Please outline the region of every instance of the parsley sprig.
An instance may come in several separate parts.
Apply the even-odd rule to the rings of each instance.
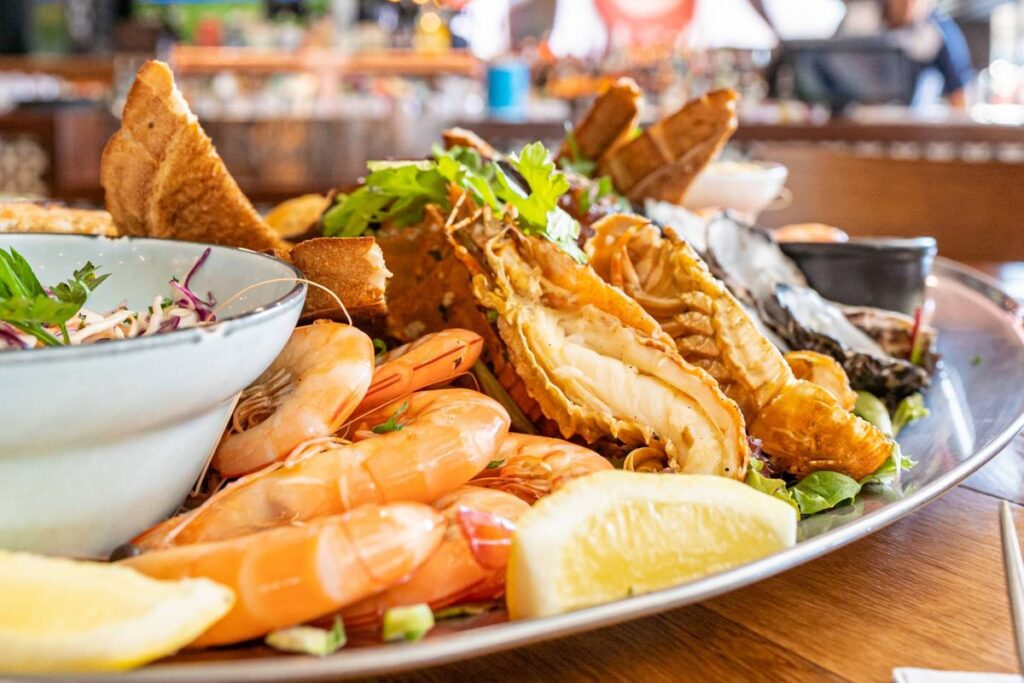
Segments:
[[[459,147],[446,150],[435,148],[430,159],[406,162],[371,162],[364,186],[348,195],[340,195],[333,206],[324,214],[322,221],[325,235],[340,237],[359,236],[384,223],[393,223],[400,226],[412,225],[422,220],[424,208],[429,204],[436,204],[446,211],[452,210],[447,187],[452,184],[471,194],[476,202],[498,211],[514,208],[521,229],[525,234],[541,236],[555,243],[580,263],[586,260],[576,241],[580,233],[580,225],[558,206],[558,199],[569,190],[569,182],[557,168],[542,143],[527,144],[519,153],[508,156],[508,163],[526,184],[523,188],[517,179],[510,177],[497,162],[483,159],[475,150]]]
[[[0,249],[0,321],[34,337],[47,347],[70,343],[66,322],[79,312],[93,290],[107,278],[109,274],[98,275],[96,267],[90,262],[80,269],[74,271],[72,278],[47,289],[43,287],[26,259],[13,248],[8,251]],[[57,337],[45,328],[56,326],[60,328],[62,338]]]

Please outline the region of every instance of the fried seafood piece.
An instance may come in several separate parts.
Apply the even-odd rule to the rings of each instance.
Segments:
[[[110,214],[105,211],[77,209],[27,202],[0,202],[0,233],[10,233],[31,232],[100,235],[111,237],[117,236],[118,232],[114,225]]]
[[[825,370],[843,402],[827,389],[797,377],[781,353],[759,331],[737,301],[712,274],[690,246],[667,228],[664,232],[638,215],[615,215],[595,223],[595,236],[586,244],[592,267],[599,275],[634,299],[663,326],[684,359],[707,370],[742,410],[751,436],[761,440],[764,450],[779,467],[800,477],[820,469],[836,470],[858,479],[875,471],[891,453],[892,445],[877,428],[847,411],[849,385],[840,366],[829,364]]]
[[[480,358],[490,369],[526,417],[542,433],[552,436],[560,434],[557,425],[546,417],[508,361],[503,343],[485,313],[477,305],[469,270],[455,255],[453,247],[445,235],[446,216],[434,205],[427,205],[421,224],[406,227],[386,226],[377,233],[376,238],[383,251],[385,259],[394,274],[387,287],[387,334],[403,342],[410,342],[424,335],[455,327],[475,332],[483,341]],[[466,201],[453,220],[469,220],[475,211]]]
[[[575,141],[576,152],[584,158],[597,161],[626,142],[639,120],[642,91],[631,78],[620,78],[599,96],[596,99],[584,117],[575,127],[572,134]],[[562,147],[558,156],[559,160],[572,157],[572,151],[567,140]]]
[[[103,152],[101,164],[101,183],[105,191],[106,204],[118,228],[125,234],[197,241],[262,250],[285,248],[285,243],[262,219],[238,187],[176,86],[170,68],[162,62],[150,60],[141,67],[128,94],[119,131],[112,136]]]
[[[736,129],[738,123],[736,109],[738,94],[731,89],[715,90],[689,102],[678,111],[652,125],[639,137],[619,147],[603,159],[599,167],[600,173],[610,175],[617,190],[633,201],[652,199],[680,204],[693,180],[718,153]]]
[[[848,376],[840,363],[830,356],[813,351],[802,350],[788,352],[783,356],[797,379],[809,381],[827,390],[839,403],[846,411],[853,411],[857,396],[855,391],[851,388]]]
[[[620,290],[605,284],[589,266],[579,264],[550,241],[524,235],[512,226],[490,220],[487,216],[449,232],[458,256],[473,273],[473,290],[480,305],[495,312],[497,326],[511,365],[545,415],[556,422],[563,437],[577,436],[591,443],[611,437],[631,446],[650,446],[663,452],[672,471],[714,474],[743,479],[749,454],[742,415],[735,403],[722,394],[712,376],[683,360],[655,320]]]

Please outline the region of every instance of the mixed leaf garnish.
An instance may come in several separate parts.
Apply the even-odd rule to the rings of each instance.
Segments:
[[[25,258],[12,248],[9,252],[0,248],[0,321],[26,334],[30,334],[47,347],[70,343],[65,323],[78,313],[90,295],[110,274],[99,275],[95,266],[91,262],[74,272],[71,279],[47,289],[40,282]],[[57,337],[45,328],[60,327],[62,338]]]
[[[746,478],[746,483],[757,490],[782,500],[793,506],[803,516],[812,515],[853,501],[864,489],[871,486],[900,487],[902,472],[913,467],[917,462],[902,454],[899,444],[892,440],[892,450],[890,455],[875,472],[858,481],[842,473],[824,470],[815,472],[792,484],[783,479],[769,476],[765,471],[765,463],[756,457],[751,459]],[[914,394],[904,399],[891,416],[881,400],[867,392],[859,392],[854,413],[876,426],[888,437],[893,439],[909,422],[926,417],[929,413],[921,394]]]
[[[500,212],[513,210],[524,233],[543,237],[555,243],[579,262],[587,260],[577,243],[581,227],[571,216],[558,207],[558,201],[569,189],[569,182],[557,168],[542,144],[537,142],[525,146],[519,153],[510,155],[506,161],[518,179],[506,171],[499,162],[484,159],[474,150],[457,146],[447,150],[435,148],[430,159],[417,161],[387,162],[370,162],[364,185],[350,194],[340,196],[322,218],[325,236],[352,237],[362,235],[385,223],[407,226],[421,221],[427,204],[436,204],[446,212],[453,209],[447,187],[454,185],[469,193],[476,203]]]

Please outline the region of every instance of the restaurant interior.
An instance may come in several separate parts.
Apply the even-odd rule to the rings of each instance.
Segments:
[[[1016,191],[1024,177],[1024,4],[991,0],[886,3],[831,0],[736,0],[656,2],[647,9],[612,0],[361,1],[349,0],[7,0],[0,11],[0,189],[3,194],[46,196],[77,205],[100,204],[99,160],[137,66],[154,55],[170,63],[186,97],[244,192],[261,207],[301,194],[351,185],[363,174],[367,159],[423,157],[445,127],[468,126],[501,149],[529,140],[556,141],[602,89],[619,76],[634,77],[646,93],[641,123],[651,122],[712,87],[733,87],[740,93],[739,126],[725,157],[772,160],[788,167],[787,192],[763,212],[760,222],[769,228],[812,220],[842,227],[851,234],[934,235],[943,254],[965,261],[1024,259],[1018,224],[1024,195]],[[836,66],[831,75],[807,66],[815,61]]]
[[[1013,528],[1024,516],[1024,0],[0,0],[0,247],[0,341],[0,680],[9,673],[87,673],[142,666],[135,681],[334,680],[372,674],[375,681],[896,681],[900,683],[1011,683],[1024,668],[1024,564]],[[78,629],[89,592],[76,586],[35,602],[19,586],[49,580],[50,560],[110,574],[112,584],[163,580],[179,591],[210,578],[214,606],[145,652],[133,613],[115,646],[94,636],[57,641],[52,623]],[[574,603],[552,588],[555,563],[600,556],[563,583],[591,588],[646,563],[671,575]],[[326,395],[286,438],[271,430],[302,393],[306,359],[334,366]],[[507,445],[521,438],[585,462],[563,476],[538,455],[510,475]],[[438,503],[466,487],[513,498],[514,517]],[[396,475],[402,457],[454,461],[458,445],[467,464],[450,483],[421,463]],[[693,475],[698,514],[667,493],[671,473]],[[363,514],[394,525],[366,541],[338,528]],[[641,550],[686,545],[693,527],[698,559]],[[336,458],[337,481],[305,465],[323,453]],[[389,542],[398,548],[378,567],[362,557]],[[582,515],[623,503],[604,526]],[[4,629],[34,609],[22,640]],[[434,601],[460,569],[477,573]],[[411,608],[428,626],[393,626]],[[347,478],[375,444],[382,457]],[[271,555],[285,536],[296,559]],[[81,467],[117,453],[121,464]],[[444,341],[455,346],[414,367]],[[333,346],[303,338],[338,334]]]

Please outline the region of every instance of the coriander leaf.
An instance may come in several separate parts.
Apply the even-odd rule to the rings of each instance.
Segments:
[[[381,358],[387,351],[387,346],[385,342],[381,339],[377,338],[373,338],[372,341],[373,347],[375,351],[375,361],[379,362]]]
[[[503,466],[506,460],[498,460],[490,461],[487,465],[485,469],[492,469],[499,468]]]
[[[571,124],[566,122],[566,135],[565,139],[568,152],[567,158],[561,159],[560,166],[565,170],[569,170],[581,176],[589,177],[593,174],[597,167],[597,163],[581,153]]]
[[[519,154],[511,154],[509,161],[529,187],[529,195],[509,183],[506,175],[499,167],[498,180],[501,187],[500,198],[516,208],[521,218],[536,229],[544,229],[547,225],[549,213],[556,208],[558,199],[569,190],[570,186],[564,174],[558,171],[548,157],[548,152],[540,141],[525,146]]]
[[[914,421],[927,417],[931,412],[924,406],[924,396],[920,393],[915,393],[903,399],[898,405],[893,415],[892,424],[893,436],[898,435],[903,428],[908,424]]]
[[[846,475],[836,472],[823,470],[814,472],[789,488],[802,513],[806,515],[810,515],[833,508],[846,501],[853,500],[861,490],[861,486],[857,481]]]
[[[397,420],[409,407],[408,401],[404,401],[399,407],[393,415],[385,422],[373,427],[371,431],[377,434],[382,434],[392,432],[400,431],[404,429],[404,425],[398,424]]]
[[[764,476],[761,472],[764,466],[761,461],[751,458],[745,479],[745,483],[754,489],[772,496],[781,500],[792,506],[799,515],[800,509],[792,494],[788,489],[784,480]]]

